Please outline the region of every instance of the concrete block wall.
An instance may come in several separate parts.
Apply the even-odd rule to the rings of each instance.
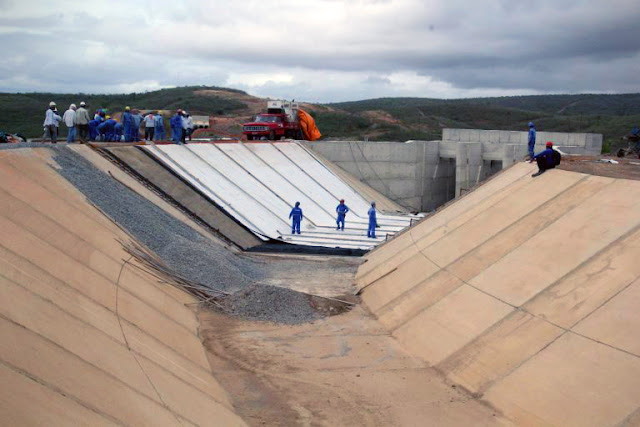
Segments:
[[[582,133],[570,133],[537,131],[536,138],[536,151],[544,149],[546,142],[551,141],[564,152],[571,154],[577,154],[595,156],[599,155],[602,149],[603,137],[601,134]],[[528,131],[520,131],[484,130],[466,129],[443,129],[443,133],[442,140],[453,142],[476,142],[496,144],[522,144],[526,145],[528,142]]]
[[[305,143],[308,147],[317,152],[374,189],[383,194],[402,206],[415,210],[420,210],[422,203],[422,180],[425,148],[420,144],[392,142],[334,141],[318,141]]]
[[[443,141],[377,142],[349,141],[325,141],[305,142],[306,146],[320,154],[387,197],[410,210],[429,211],[464,193],[491,175],[520,161],[527,156],[528,133],[517,131],[462,129],[443,129]],[[566,154],[599,155],[602,147],[602,135],[581,133],[538,132],[535,150],[540,151],[544,148],[546,141],[552,141]]]

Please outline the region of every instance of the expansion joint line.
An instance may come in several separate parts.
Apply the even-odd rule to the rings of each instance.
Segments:
[[[566,333],[570,333],[596,343],[621,352],[639,359],[640,355],[634,353],[590,337],[572,330],[571,328],[575,326],[575,324],[569,328],[564,327],[549,320],[544,317],[531,312],[525,309],[521,306],[518,306],[489,293],[486,291],[478,287],[459,277],[445,267],[442,267],[431,259],[419,249],[411,233],[409,233],[410,238],[420,254],[428,261],[432,263],[438,268],[445,271],[464,284],[478,291],[511,307],[515,310],[525,313],[545,322],[563,331],[559,336],[546,346],[544,348],[554,342]],[[638,279],[635,278],[613,296],[606,301],[607,302],[617,295],[625,290]],[[593,311],[584,317],[587,318]]]
[[[179,425],[183,425],[179,418],[163,399],[160,393],[143,367],[129,343],[124,330],[119,312],[119,293],[121,277],[125,267],[128,265],[133,257],[131,254],[128,259],[123,261],[116,283],[115,308],[115,312],[125,344],[130,353],[133,357],[142,372],[156,394],[160,402],[175,418]]]

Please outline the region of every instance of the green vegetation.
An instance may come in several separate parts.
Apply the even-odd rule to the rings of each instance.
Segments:
[[[527,131],[529,121],[534,120],[539,131],[603,133],[605,148],[614,151],[625,143],[620,140],[635,125],[640,125],[640,94],[605,95],[585,94],[581,95],[545,95],[444,100],[424,98],[385,98],[330,104],[310,109],[324,138],[331,138],[403,141],[413,139],[435,140],[441,138],[442,128],[501,129]],[[70,103],[88,102],[92,113],[97,108],[107,108],[110,113],[121,112],[126,105],[143,110],[173,110],[183,108],[194,114],[231,116],[233,129],[240,133],[240,125],[256,112],[242,101],[252,102],[247,94],[239,90],[204,86],[191,86],[150,92],[112,95],[29,93],[0,94],[0,131],[23,134],[28,137],[42,136],[42,121],[49,101],[55,100],[62,115]],[[217,90],[206,94],[205,90]]]
[[[480,129],[526,130],[529,121],[534,121],[539,131],[575,132],[600,133],[604,135],[605,146],[612,150],[624,144],[620,138],[629,133],[633,126],[640,123],[640,94],[604,95],[586,94],[584,95],[549,95],[443,100],[424,98],[384,98],[342,103],[328,104],[327,106],[356,116],[371,111],[384,111],[400,122],[397,128],[381,135],[373,129],[367,130],[374,135],[368,138],[374,140],[386,139],[390,136],[408,135],[408,139],[423,139],[426,134],[430,140],[441,138],[441,129],[446,127]],[[332,133],[331,125],[326,131],[319,119],[318,125],[323,133]]]
[[[78,105],[82,101],[87,102],[91,115],[99,108],[106,108],[109,114],[123,111],[125,106],[145,110],[175,110],[180,107],[194,114],[223,115],[247,108],[247,105],[232,98],[232,94],[245,94],[242,91],[215,87],[191,86],[140,93],[106,95],[76,94],[28,93],[9,94],[0,92],[0,130],[12,133],[21,133],[29,138],[42,136],[42,124],[46,110],[50,101],[55,101],[60,115],[66,111],[71,103]],[[196,90],[222,90],[229,93],[230,98],[216,96],[197,94]]]

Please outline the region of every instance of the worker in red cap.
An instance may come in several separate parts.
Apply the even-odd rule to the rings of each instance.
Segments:
[[[553,142],[549,141],[546,144],[546,149],[539,153],[534,155],[530,161],[531,164],[535,159],[539,168],[538,172],[533,174],[532,177],[538,176],[545,172],[546,170],[554,168],[559,165],[561,160],[561,156],[558,151],[553,149]]]
[[[346,213],[349,212],[349,208],[345,205],[345,203],[344,199],[341,199],[339,204],[336,209],[337,215],[337,230],[341,230],[344,231],[345,219]]]

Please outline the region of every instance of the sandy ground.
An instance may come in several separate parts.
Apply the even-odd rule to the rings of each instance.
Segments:
[[[459,390],[426,364],[402,351],[397,343],[361,307],[356,307],[350,312],[304,325],[286,326],[244,321],[204,310],[200,314],[201,327],[200,331],[211,366],[217,378],[230,395],[237,412],[251,425],[403,425],[496,425],[509,423],[488,405]]]

